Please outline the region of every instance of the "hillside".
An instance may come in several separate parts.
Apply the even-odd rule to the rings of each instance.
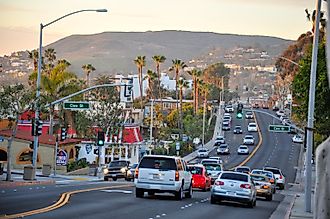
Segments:
[[[146,68],[154,69],[154,64],[151,58],[154,55],[164,55],[167,59],[162,68],[167,69],[171,64],[171,60],[177,58],[181,59],[187,63],[191,60],[201,60],[206,63],[210,53],[217,53],[216,57],[212,56],[212,62],[217,61],[222,61],[228,63],[228,60],[225,59],[225,55],[240,47],[249,48],[253,48],[257,51],[266,51],[269,57],[263,62],[253,64],[275,64],[274,58],[282,53],[292,41],[274,37],[262,36],[256,36],[225,34],[221,34],[206,32],[168,31],[150,31],[146,32],[106,32],[98,34],[88,35],[73,35],[62,39],[47,46],[56,49],[58,59],[66,58],[72,65],[72,70],[82,76],[82,72],[81,65],[91,63],[96,69],[96,74],[109,74],[113,75],[117,73],[127,74],[136,72],[136,67],[133,61],[138,55],[145,55],[147,59],[147,63]],[[247,64],[246,60],[235,64]],[[230,60],[229,62],[235,63],[235,60]],[[243,61],[238,59],[237,62]]]

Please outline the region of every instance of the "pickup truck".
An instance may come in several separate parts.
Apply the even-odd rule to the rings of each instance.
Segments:
[[[108,165],[103,171],[104,175],[104,181],[108,181],[110,178],[114,181],[115,181],[119,178],[125,178],[125,180],[129,181],[133,179],[133,175],[131,171],[130,170],[130,162],[126,160],[114,160],[116,161],[111,161]]]

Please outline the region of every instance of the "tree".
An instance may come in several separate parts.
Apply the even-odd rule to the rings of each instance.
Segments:
[[[189,87],[189,83],[185,80],[182,78],[180,78],[178,82],[179,92],[180,90],[179,94],[180,104],[180,123],[179,127],[182,131],[183,127],[181,126],[183,125],[182,120],[182,111],[183,105],[182,101],[183,97],[183,89],[187,88]]]
[[[11,180],[11,171],[12,161],[11,157],[12,157],[11,153],[12,143],[16,135],[17,131],[17,127],[19,116],[24,112],[32,107],[33,93],[22,84],[17,84],[13,85],[6,85],[1,88],[0,95],[1,96],[0,101],[0,114],[1,118],[11,118],[15,121],[14,125],[12,129],[12,134],[8,142],[7,151],[7,160],[8,158],[7,167],[7,171],[6,180],[9,181]]]
[[[179,59],[176,59],[172,60],[172,66],[170,67],[170,71],[174,71],[175,72],[176,88],[176,101],[177,99],[176,109],[178,109],[178,79],[180,70],[186,68],[187,66],[184,62]]]
[[[134,61],[134,62],[136,65],[138,69],[139,83],[140,90],[141,104],[141,109],[143,109],[143,80],[142,82],[143,76],[143,67],[144,67],[146,63],[145,58],[147,57],[143,56],[137,56],[135,60]]]
[[[83,71],[85,71],[86,77],[86,84],[88,88],[90,85],[90,73],[96,70],[94,66],[91,64],[86,64],[82,66]]]
[[[158,93],[159,97],[161,100],[161,111],[163,111],[162,93],[161,90],[161,79],[160,68],[160,64],[165,62],[166,58],[165,56],[160,55],[156,55],[151,58],[154,60],[156,66],[156,70],[158,77]]]
[[[144,76],[144,80],[147,80],[148,82],[148,88],[147,95],[149,100],[152,99],[154,99],[153,91],[154,83],[157,78],[157,74],[151,70],[149,70],[151,69],[147,70],[147,73],[145,77]]]
[[[38,55],[38,51],[35,49],[31,51],[27,51],[29,55],[29,58],[33,60],[33,69],[36,73],[38,66],[38,57],[39,59]]]
[[[188,71],[188,75],[189,73],[193,78],[193,98],[194,114],[198,113],[197,112],[198,106],[198,78],[202,75],[202,71],[195,68],[196,69],[194,69],[190,71]]]
[[[53,48],[49,48],[45,50],[45,60],[46,58],[45,62],[44,67],[47,73],[49,74],[50,72],[54,67],[54,63],[56,59],[56,53],[54,49]]]
[[[315,110],[314,115],[315,123],[315,132],[323,136],[323,140],[330,135],[330,109],[329,105],[330,101],[330,91],[328,82],[327,77],[326,54],[325,53],[326,49],[325,40],[320,42],[319,47],[317,69],[317,76],[315,96]],[[294,113],[300,121],[304,121],[304,125],[306,124],[306,120],[308,113],[309,89],[310,74],[312,55],[312,47],[311,45],[306,54],[300,63],[301,67],[298,73],[294,77],[292,86],[293,92],[293,96],[294,100],[298,105],[298,107],[293,107]]]

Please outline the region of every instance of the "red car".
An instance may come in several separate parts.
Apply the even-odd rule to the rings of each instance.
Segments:
[[[196,188],[201,189],[204,191],[209,191],[211,188],[211,177],[208,175],[206,170],[204,166],[199,164],[195,164],[197,165],[190,165],[188,166],[191,173],[192,173],[193,183],[193,188]]]

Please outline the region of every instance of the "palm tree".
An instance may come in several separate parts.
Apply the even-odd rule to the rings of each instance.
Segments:
[[[171,71],[175,71],[176,88],[176,99],[177,101],[176,108],[178,111],[178,85],[177,87],[178,81],[179,71],[184,68],[188,66],[185,63],[179,59],[174,59],[176,60],[172,60],[172,65],[169,70]]]
[[[89,77],[91,72],[96,70],[95,67],[92,66],[92,64],[86,64],[82,66],[82,69],[85,71],[86,75],[86,84],[88,88],[90,85],[90,79]]]
[[[68,67],[72,64],[65,59],[61,59],[59,60],[58,60],[57,64],[63,64],[67,66]]]
[[[196,98],[195,96],[196,100],[196,112],[198,112],[199,106],[200,93],[201,94],[202,94],[201,89],[202,91],[202,87],[204,83],[204,81],[202,79],[198,78],[197,77],[196,86]]]
[[[136,65],[138,69],[139,81],[140,90],[141,102],[141,109],[143,109],[143,86],[142,82],[143,84],[142,77],[143,77],[142,74],[143,67],[144,67],[146,63],[145,58],[147,57],[143,56],[137,56],[135,60],[134,61],[134,62]]]
[[[201,75],[202,75],[202,71],[200,70],[194,69],[190,71],[188,71],[188,75],[189,73],[193,78],[193,96],[194,110],[194,114],[198,113],[197,112],[198,106],[198,80]]]
[[[205,84],[202,80],[200,83],[201,87],[201,92],[204,97],[203,112],[203,132],[202,141],[204,146],[205,140],[205,122],[207,102],[207,97],[209,93],[210,89],[210,84],[206,83]]]
[[[151,69],[147,70],[147,74],[146,75],[143,79],[143,80],[147,80],[148,82],[148,89],[147,93],[149,101],[151,99],[154,99],[154,94],[153,96],[154,92],[153,90],[154,84],[154,82],[157,78],[157,74],[151,70],[149,70]]]
[[[180,104],[180,125],[179,127],[182,131],[183,126],[182,120],[182,116],[183,100],[182,102],[183,96],[183,89],[187,88],[189,87],[189,83],[185,80],[182,78],[180,78],[178,82],[179,92],[180,90],[179,94]]]
[[[53,66],[54,64],[55,59],[56,61],[56,53],[54,49],[53,48],[49,48],[45,50],[45,57],[48,63]]]
[[[158,77],[158,94],[161,101],[161,113],[163,110],[162,93],[161,90],[161,81],[160,68],[160,64],[165,62],[166,58],[165,56],[160,55],[156,55],[151,58],[154,60],[156,66],[156,70]]]
[[[36,73],[38,66],[38,51],[35,49],[31,51],[27,51],[29,55],[29,58],[33,60],[33,67],[35,68],[33,68]]]

